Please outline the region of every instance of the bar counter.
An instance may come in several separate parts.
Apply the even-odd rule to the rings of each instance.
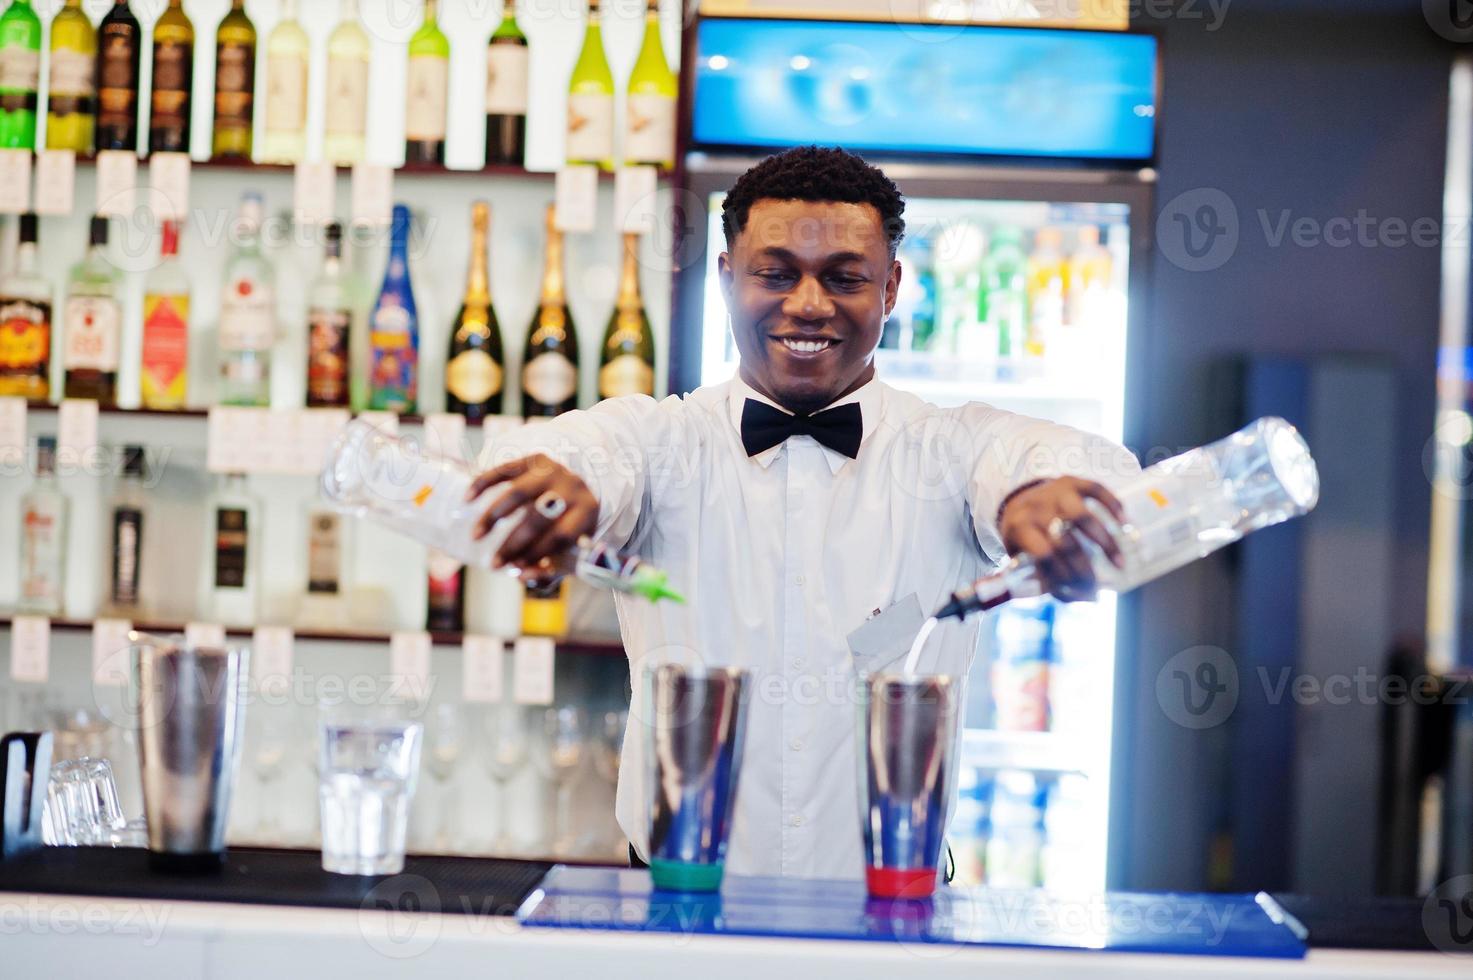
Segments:
[[[311,880],[311,852],[232,851],[225,878],[178,879],[156,890],[156,876],[121,873],[143,862],[143,853],[73,851],[0,863],[0,971],[6,976],[171,976],[204,978],[437,976],[584,976],[596,973],[601,980],[682,976],[711,980],[750,980],[759,976],[888,980],[920,971],[928,978],[1051,978],[1061,976],[1132,980],[1142,977],[1373,978],[1469,977],[1473,957],[1435,950],[1421,927],[1421,902],[1410,900],[1337,903],[1287,897],[1280,903],[1308,926],[1310,950],[1303,959],[1261,959],[878,942],[612,932],[600,929],[523,927],[511,914],[514,896],[530,893],[545,864],[411,856],[400,879],[332,878],[326,886]],[[1326,948],[1316,937],[1335,945],[1411,947],[1399,949]],[[194,894],[204,900],[179,900],[161,895]],[[403,888],[405,877],[425,887]]]

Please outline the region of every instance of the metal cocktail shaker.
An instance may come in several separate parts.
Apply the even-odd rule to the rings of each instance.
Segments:
[[[161,870],[202,871],[217,869],[223,861],[230,800],[241,748],[244,712],[242,686],[248,676],[248,651],[244,648],[218,649],[192,646],[181,638],[169,640],[133,634],[133,675],[138,706],[140,764],[151,865]]]
[[[955,782],[957,766],[956,731],[960,686],[955,677],[881,674],[860,677],[859,754],[862,821],[867,883],[870,894],[878,897],[924,899],[933,893],[946,828],[947,808]]]
[[[646,675],[653,717],[646,725],[647,786],[649,790],[649,862],[655,887],[675,891],[716,891],[720,886],[732,812],[738,783],[747,714],[745,696],[748,672],[738,668],[716,668],[694,671],[673,662],[655,665]]]

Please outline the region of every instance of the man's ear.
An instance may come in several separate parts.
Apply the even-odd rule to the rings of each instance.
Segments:
[[[890,316],[897,301],[902,274],[902,266],[898,260],[893,260],[885,285],[884,302],[884,313],[886,320]]]
[[[734,274],[729,253],[724,250],[718,257],[718,276],[721,292],[729,308],[732,300]]]

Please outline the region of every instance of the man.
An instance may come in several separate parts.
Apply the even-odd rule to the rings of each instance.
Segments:
[[[752,670],[753,692],[727,865],[731,873],[837,878],[862,876],[852,662],[845,638],[872,615],[914,595],[926,613],[1013,553],[1034,555],[1054,592],[1070,599],[1093,594],[1089,557],[1060,524],[1071,521],[1118,562],[1115,541],[1085,507],[1091,497],[1119,515],[1116,499],[1098,481],[1136,473],[1136,461],[1120,447],[1085,433],[975,403],[944,411],[875,378],[874,354],[901,281],[896,249],[904,230],[902,196],[884,173],[844,150],[804,147],[769,156],[738,179],[722,206],[727,249],[719,258],[720,279],[741,364],[737,379],[659,402],[643,396],[618,398],[519,432],[495,450],[514,457],[479,476],[471,495],[509,481],[509,488],[485,511],[478,532],[523,506],[527,517],[502,546],[497,561],[529,569],[590,533],[624,545],[667,571],[689,604],[653,604],[617,596],[619,619],[635,682],[634,718],[645,714],[640,672],[645,660],[675,659],[744,666]],[[642,745],[626,738],[615,809],[640,857],[646,858]],[[977,644],[978,619],[946,624],[933,634],[921,666],[926,670],[965,676]]]

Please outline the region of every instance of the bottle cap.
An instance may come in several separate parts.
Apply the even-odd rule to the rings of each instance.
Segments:
[[[333,258],[340,258],[342,253],[342,238],[343,232],[342,225],[337,222],[332,222],[325,228],[325,250],[328,257]]]
[[[668,576],[663,570],[647,565],[641,565],[634,573],[629,584],[629,591],[653,603],[664,599],[668,599],[679,604],[685,604],[686,599],[669,585]]]
[[[169,257],[178,255],[179,223],[173,219],[166,219],[161,225],[161,240],[160,251],[162,256]]]
[[[146,462],[144,448],[138,445],[126,445],[123,450],[123,476],[135,476],[141,479],[146,477]]]
[[[28,212],[20,216],[19,227],[19,240],[23,243],[36,243],[38,239],[38,218],[36,214]]]
[[[90,244],[94,246],[104,246],[108,244],[110,223],[106,216],[95,215],[91,218],[89,237]]]

